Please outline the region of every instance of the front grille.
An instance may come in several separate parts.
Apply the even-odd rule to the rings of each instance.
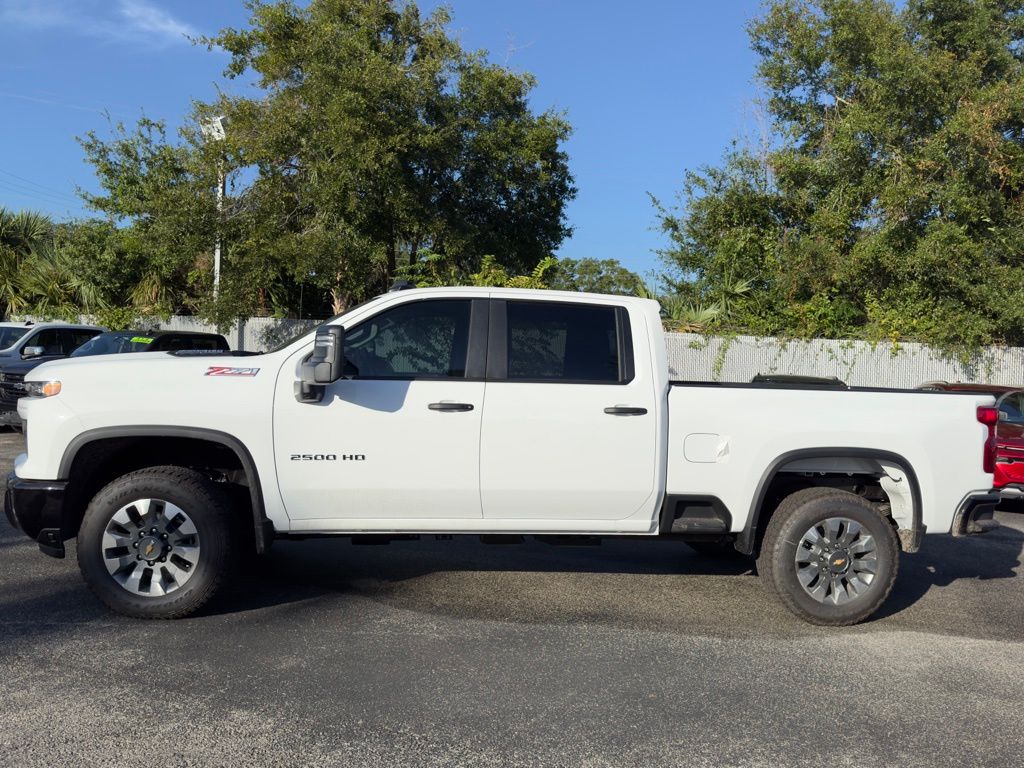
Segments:
[[[24,374],[0,374],[0,403],[12,410],[16,408],[17,400],[24,395]]]

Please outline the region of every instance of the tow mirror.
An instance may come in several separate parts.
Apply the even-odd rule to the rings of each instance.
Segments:
[[[300,402],[320,402],[324,394],[325,386],[342,378],[344,367],[344,351],[345,329],[341,326],[334,325],[320,328],[316,333],[313,351],[308,359],[301,364],[299,374],[299,381],[295,382],[295,397]]]
[[[45,353],[45,347],[41,346],[25,346],[22,351],[22,356],[25,358],[33,358],[43,356]]]

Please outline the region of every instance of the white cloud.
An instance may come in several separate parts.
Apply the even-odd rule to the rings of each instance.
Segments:
[[[120,0],[119,7],[119,13],[138,32],[170,40],[183,40],[188,36],[195,36],[196,32],[186,24],[174,18],[165,11],[141,0]]]
[[[120,43],[138,43],[161,46],[187,42],[187,36],[194,36],[198,33],[188,24],[173,17],[169,12],[146,0],[117,0],[116,4],[109,2],[84,2],[70,3],[65,0],[0,0],[0,23],[36,30],[63,30]]]

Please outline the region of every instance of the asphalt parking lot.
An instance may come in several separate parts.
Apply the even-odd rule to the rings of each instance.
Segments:
[[[977,539],[929,538],[922,553],[904,557],[900,579],[881,617],[857,627],[831,631],[802,624],[767,597],[745,563],[708,560],[675,543],[615,541],[599,547],[569,548],[537,543],[489,547],[468,539],[354,546],[344,539],[281,543],[231,594],[202,616],[175,622],[142,622],[107,613],[80,580],[73,556],[53,561],[0,521],[0,766],[108,765],[565,766],[851,766],[1020,765],[1024,738],[1024,515],[998,513],[1002,529]],[[22,444],[18,435],[0,434],[0,462],[8,466]]]

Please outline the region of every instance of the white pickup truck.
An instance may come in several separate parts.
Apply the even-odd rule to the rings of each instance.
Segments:
[[[900,551],[916,552],[925,533],[962,535],[986,531],[999,496],[992,489],[996,411],[991,397],[931,392],[670,381],[658,303],[637,298],[509,289],[406,289],[381,296],[268,353],[243,357],[156,353],[61,360],[33,369],[18,408],[27,425],[27,452],[18,457],[4,497],[7,517],[47,553],[62,558],[65,540],[77,536],[78,563],[89,586],[111,609],[140,618],[189,615],[214,595],[245,552],[263,553],[275,538],[341,535],[382,541],[418,534],[478,534],[486,541],[530,533],[557,541],[613,536],[678,539],[702,550],[756,557],[760,576],[790,610],[809,622],[841,626],[863,620],[881,605],[894,585]]]

